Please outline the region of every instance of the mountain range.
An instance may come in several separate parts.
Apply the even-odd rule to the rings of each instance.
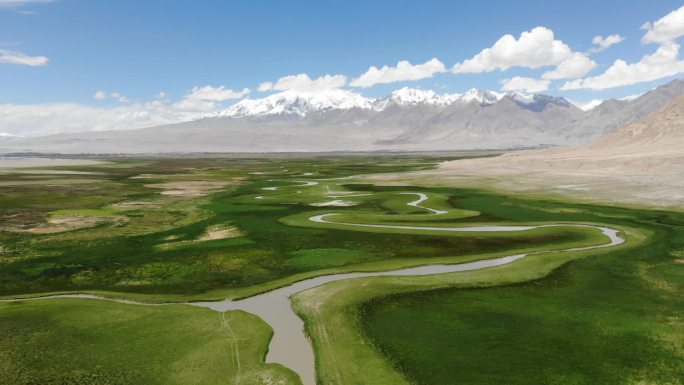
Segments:
[[[540,94],[502,93],[472,89],[462,94],[438,94],[433,91],[403,88],[383,98],[370,99],[353,92],[339,89],[311,93],[286,91],[258,99],[244,99],[224,110],[216,112],[196,121],[133,130],[72,133],[32,138],[5,138],[0,144],[3,152],[92,153],[153,153],[228,152],[252,153],[275,152],[382,151],[434,151],[525,148],[572,145],[589,141],[619,125],[639,118],[660,108],[675,96],[684,93],[684,80],[676,80],[637,97],[623,100],[613,99],[590,105],[585,111],[564,98]]]
[[[663,107],[640,118],[614,128],[601,136],[588,142],[575,146],[510,152],[498,157],[459,160],[442,163],[438,169],[426,172],[433,178],[446,178],[472,176],[485,179],[496,187],[530,192],[557,193],[563,195],[571,194],[595,200],[623,201],[638,205],[657,206],[681,205],[684,200],[684,109],[684,93],[668,101]],[[655,103],[654,95],[650,95],[648,103]]]
[[[461,104],[476,103],[480,105],[492,105],[504,97],[517,98],[524,101],[526,96],[512,93],[506,94],[472,89],[463,94],[438,94],[433,91],[416,89],[406,87],[395,91],[383,98],[371,99],[347,90],[335,89],[312,92],[285,91],[260,99],[245,99],[224,110],[209,115],[209,117],[241,118],[248,117],[277,117],[302,118],[312,114],[321,114],[335,110],[351,110],[356,109],[380,112],[391,106],[400,106],[405,107],[421,105],[446,107],[455,104]]]

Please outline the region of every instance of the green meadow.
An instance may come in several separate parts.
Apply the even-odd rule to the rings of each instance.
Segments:
[[[341,226],[317,226],[307,219],[318,212],[340,211],[339,221],[364,221],[383,224],[382,218],[391,218],[393,223],[413,224],[432,219],[419,215],[423,210],[405,205],[415,199],[415,195],[398,194],[408,187],[377,187],[342,178],[375,172],[393,172],[431,167],[425,159],[387,159],[380,163],[362,158],[324,158],[309,162],[297,159],[280,161],[248,160],[165,160],[135,161],[125,168],[126,162],[69,169],[80,172],[71,184],[65,174],[59,184],[16,185],[3,187],[3,198],[0,207],[4,231],[0,233],[0,296],[10,297],[30,294],[90,292],[148,300],[218,299],[248,295],[304,278],[324,273],[360,270],[383,270],[500,251],[545,248],[552,244],[574,244],[586,241],[587,231],[571,229],[561,232],[554,229],[538,230],[515,234],[471,234],[445,237],[440,232],[371,230],[363,232],[333,231]],[[453,210],[439,220],[445,223],[471,222],[481,220],[479,212],[459,208],[452,190],[421,190],[429,194],[431,206]],[[232,230],[224,237],[207,237],[207,230],[217,226]],[[317,205],[343,199],[350,207],[321,207]],[[20,180],[27,175],[10,173],[1,176],[7,180]],[[83,184],[84,172],[90,172],[91,182]],[[315,186],[302,186],[307,180],[318,181]],[[346,198],[327,198],[334,196],[359,195]]]
[[[245,158],[111,159],[98,165],[0,170],[0,299],[23,298],[62,293],[85,293],[166,305],[138,305],[88,299],[48,299],[0,303],[0,384],[299,384],[297,375],[281,365],[264,363],[272,329],[256,316],[235,310],[223,313],[171,302],[244,298],[311,277],[344,272],[383,271],[424,265],[462,263],[522,253],[534,253],[514,263],[486,269],[427,276],[377,277],[337,281],[296,294],[292,306],[304,321],[315,350],[319,384],[680,384],[684,374],[684,258],[683,213],[585,204],[453,186],[375,185],[363,176],[427,169],[450,157],[406,156],[352,156],[258,159]],[[595,246],[608,241],[596,228],[561,225],[589,224],[616,228],[627,242],[611,248],[562,252],[557,250]],[[474,226],[528,226],[560,223],[560,226],[501,232],[489,231],[457,232],[447,228]],[[309,219],[327,213],[326,222]]]
[[[615,248],[558,254],[550,253],[535,254],[512,264],[487,269],[422,277],[376,277],[336,282],[295,295],[296,311],[304,318],[316,348],[320,382],[326,384],[348,383],[437,384],[680,384],[684,375],[684,296],[683,238],[681,231],[684,220],[683,214],[600,206],[593,206],[498,196],[480,192],[462,192],[461,206],[504,221],[522,218],[529,221],[552,220],[570,220],[589,223],[607,223],[622,230],[627,242]]]
[[[23,302],[0,303],[0,385],[29,384],[77,384],[100,385],[110,384],[163,385],[175,384],[182,385],[238,384],[253,385],[269,383],[298,384],[298,376],[278,364],[263,364],[267,344],[272,333],[270,327],[255,316],[242,312],[218,313],[210,310],[181,305],[159,306],[138,306],[84,299],[52,299]]]

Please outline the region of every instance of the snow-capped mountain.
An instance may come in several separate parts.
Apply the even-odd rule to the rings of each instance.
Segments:
[[[632,100],[607,100],[587,112],[565,99],[541,94],[530,95],[514,92],[504,94],[472,89],[462,94],[438,94],[432,91],[403,88],[383,98],[369,99],[351,91],[335,90],[313,93],[286,91],[260,99],[245,99],[211,117],[189,122],[127,131],[125,136],[119,130],[55,135],[36,138],[18,138],[1,141],[0,150],[15,152],[106,153],[242,152],[249,153],[278,152],[397,151],[423,151],[499,149],[576,144],[589,141],[616,126],[643,116],[660,108],[675,96],[684,94],[684,79],[671,82]]]
[[[576,102],[572,101],[573,104],[584,111],[589,111],[595,108],[601,104],[602,104],[604,100],[598,99],[594,99],[587,102]]]
[[[428,105],[437,106],[447,106],[456,103],[477,103],[481,105],[486,105],[495,103],[507,94],[498,93],[487,91],[472,89],[463,94],[453,93],[455,94],[438,94],[431,90],[423,90],[405,87],[398,90],[394,91],[388,96],[374,101],[375,110],[382,110],[391,104],[402,106]]]
[[[568,103],[565,99],[542,95],[525,95],[519,92],[503,93],[475,89],[471,89],[462,94],[438,94],[431,90],[425,90],[405,87],[394,91],[386,97],[374,99],[365,97],[352,91],[336,89],[314,92],[283,91],[260,99],[244,99],[222,111],[208,115],[207,117],[224,117],[233,118],[267,116],[274,116],[290,118],[301,118],[314,113],[318,114],[336,110],[344,110],[355,109],[381,111],[392,105],[403,107],[422,105],[444,107],[456,104],[466,104],[473,103],[481,105],[490,105],[496,103],[505,97],[524,105],[531,105],[552,101],[557,104]]]
[[[443,95],[439,95],[431,90],[423,90],[405,87],[394,91],[391,94],[383,98],[376,99],[374,102],[374,109],[380,111],[385,109],[388,105],[393,104],[400,106],[411,106],[420,104],[433,105],[444,105],[452,103],[450,99],[451,95],[447,94]]]
[[[285,117],[303,117],[312,112],[320,113],[338,109],[350,109],[354,108],[367,109],[372,109],[374,100],[365,98],[359,94],[347,90],[334,89],[317,92],[308,92],[286,91],[275,94],[259,99],[244,99],[224,110],[209,116],[214,117],[229,117],[233,118],[253,116],[274,115]]]
[[[458,98],[461,102],[468,103],[476,102],[482,105],[488,105],[493,104],[497,102],[503,98],[507,94],[497,93],[492,91],[480,90],[472,88]]]
[[[506,93],[505,97],[530,110],[537,111],[542,111],[550,105],[553,105],[561,107],[568,107],[572,104],[568,100],[562,97],[557,97],[541,94],[526,95],[519,92]]]

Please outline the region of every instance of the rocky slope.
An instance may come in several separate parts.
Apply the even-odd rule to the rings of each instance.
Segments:
[[[615,128],[591,142],[573,147],[513,152],[498,157],[455,161],[443,163],[438,170],[422,174],[422,177],[439,178],[443,180],[460,180],[464,177],[487,178],[500,188],[548,193],[570,194],[591,199],[612,199],[642,205],[684,207],[684,95],[679,95],[660,109],[637,120]]]

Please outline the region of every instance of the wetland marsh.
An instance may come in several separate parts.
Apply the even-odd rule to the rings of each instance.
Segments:
[[[591,335],[592,341],[609,341],[612,334],[629,334],[633,325],[615,323],[608,334],[603,328],[604,313],[594,306],[583,322],[584,328],[567,326],[568,319],[543,319],[559,313],[554,307],[578,305],[555,296],[554,284],[541,285],[544,296],[520,288],[550,279],[569,270],[578,272],[562,283],[585,297],[593,287],[578,285],[611,260],[622,275],[604,280],[607,292],[629,280],[648,289],[630,291],[646,303],[660,296],[659,311],[643,315],[640,339],[624,339],[626,349],[643,354],[639,360],[624,351],[602,372],[577,352],[574,366],[543,360],[547,370],[537,379],[567,378],[558,383],[582,383],[594,375],[611,376],[625,361],[635,365],[629,379],[666,379],[675,385],[682,368],[676,359],[682,355],[677,296],[682,265],[675,256],[684,246],[674,234],[684,218],[678,213],[580,204],[447,186],[430,188],[414,184],[376,185],[365,180],[365,175],[430,169],[443,159],[419,156],[389,157],[330,157],[269,159],[111,159],[101,163],[50,167],[59,175],[23,168],[5,168],[0,174],[2,192],[0,246],[0,295],[5,299],[84,293],[129,303],[70,298],[0,303],[1,356],[39,348],[58,355],[54,342],[62,332],[90,340],[75,355],[95,354],[102,363],[94,367],[77,360],[55,361],[51,368],[63,367],[66,382],[92,374],[94,384],[142,382],[144,377],[117,377],[128,364],[135,373],[135,349],[119,358],[101,352],[111,342],[93,331],[104,324],[59,322],[60,316],[110,306],[119,313],[155,311],[158,323],[179,309],[215,325],[219,334],[228,317],[234,337],[225,339],[216,357],[199,352],[208,368],[199,370],[187,354],[197,350],[192,344],[176,344],[186,355],[143,365],[205,371],[196,383],[220,383],[220,379],[247,384],[306,384],[389,383],[449,383],[457,374],[430,368],[426,360],[440,366],[438,357],[460,356],[458,368],[477,378],[478,362],[464,357],[491,354],[492,334],[500,341],[511,341],[501,352],[500,368],[486,381],[507,378],[503,356],[518,347],[524,352],[515,363],[532,372],[539,364],[533,358],[555,337],[552,332],[533,338],[533,328],[522,332],[520,322],[501,321],[514,317],[536,317],[536,322],[554,322],[567,338],[581,341],[589,326],[599,329]],[[469,320],[497,333],[470,333],[467,346],[458,344],[464,331],[433,322],[442,319]],[[459,306],[462,297],[478,295],[477,304],[508,298],[508,287],[516,297],[500,314],[481,306]],[[16,380],[46,375],[14,359],[0,369]],[[139,326],[120,315],[112,332],[126,343],[137,343],[128,330]],[[255,346],[240,348],[238,335],[254,331]],[[430,338],[408,338],[402,331],[424,330]],[[641,348],[663,339],[673,342],[647,351]],[[593,343],[575,342],[572,350],[595,349]],[[648,357],[659,360],[658,370],[645,370]],[[626,304],[624,295],[616,295],[613,309]],[[364,358],[362,366],[354,368],[352,356]],[[40,324],[22,321],[45,314]],[[228,365],[221,372],[210,368],[220,362]],[[173,302],[193,305],[145,306]],[[460,383],[480,383],[465,375]],[[547,313],[524,306],[533,302]],[[147,348],[166,351],[151,341]],[[656,253],[650,258],[642,256],[646,249]],[[165,383],[177,381],[175,370]],[[278,324],[286,313],[290,324]],[[454,345],[469,348],[456,353]],[[198,305],[219,311],[208,313]],[[521,331],[519,338],[505,334]],[[594,270],[582,273],[588,263]],[[188,315],[185,327],[194,323]],[[439,372],[442,378],[424,374]]]

